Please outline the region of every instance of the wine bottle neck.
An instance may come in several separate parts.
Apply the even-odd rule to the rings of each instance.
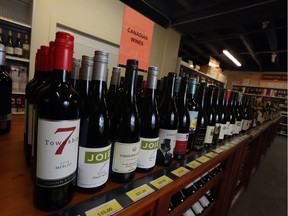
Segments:
[[[66,70],[54,69],[53,72],[53,80],[56,82],[70,83],[71,76],[71,72]]]

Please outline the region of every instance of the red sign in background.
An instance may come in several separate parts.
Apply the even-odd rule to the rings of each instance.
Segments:
[[[154,22],[153,22],[141,14],[125,5],[121,39],[119,55],[118,60],[118,65],[126,65],[127,59],[137,59],[139,62],[138,68],[146,71],[148,68],[150,52],[152,41]]]

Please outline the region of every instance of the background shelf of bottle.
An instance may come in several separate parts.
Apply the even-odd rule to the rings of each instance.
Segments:
[[[30,63],[28,62],[30,62],[30,59],[23,58],[11,56],[10,55],[6,55],[6,59],[11,60],[22,62]]]

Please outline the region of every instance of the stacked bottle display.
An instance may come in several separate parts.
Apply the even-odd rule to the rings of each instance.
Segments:
[[[227,140],[252,128],[272,118],[273,110],[270,103],[266,100],[259,109],[255,99],[237,92],[223,89],[210,82],[209,86],[203,79],[198,85],[195,78],[176,77],[176,73],[170,71],[162,83],[158,80],[159,68],[155,66],[149,66],[147,74],[147,82],[143,82],[143,77],[138,74],[138,60],[128,58],[125,71],[125,77],[120,78],[122,69],[118,67],[113,67],[109,89],[107,84],[109,53],[104,51],[95,51],[94,56],[82,56],[82,60],[73,58],[74,37],[70,33],[58,32],[55,41],[51,41],[49,46],[42,46],[37,50],[34,78],[26,85],[26,125],[24,146],[26,155],[26,162],[29,167],[32,163],[32,177],[34,184],[34,200],[36,208],[43,210],[54,210],[63,207],[72,199],[75,189],[84,193],[90,193],[100,190],[108,180],[124,183],[132,181],[136,171],[143,172],[150,172],[155,165],[168,166],[174,160],[182,160],[194,150],[199,151],[222,144]],[[203,179],[211,177],[209,173]],[[200,187],[199,183],[194,183]]]

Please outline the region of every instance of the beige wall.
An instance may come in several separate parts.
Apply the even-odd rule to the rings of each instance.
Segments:
[[[34,63],[34,59],[36,51],[41,45],[48,45],[49,41],[54,40],[55,36],[57,23],[62,24],[102,39],[116,45],[120,45],[121,32],[122,28],[122,22],[124,10],[124,4],[117,0],[34,0],[33,11],[31,45],[31,58],[29,78],[33,78]],[[161,71],[159,77],[170,71],[175,71],[179,45],[180,43],[180,34],[170,29],[165,29],[156,24],[155,24],[152,44],[149,64],[152,65],[159,66]]]

